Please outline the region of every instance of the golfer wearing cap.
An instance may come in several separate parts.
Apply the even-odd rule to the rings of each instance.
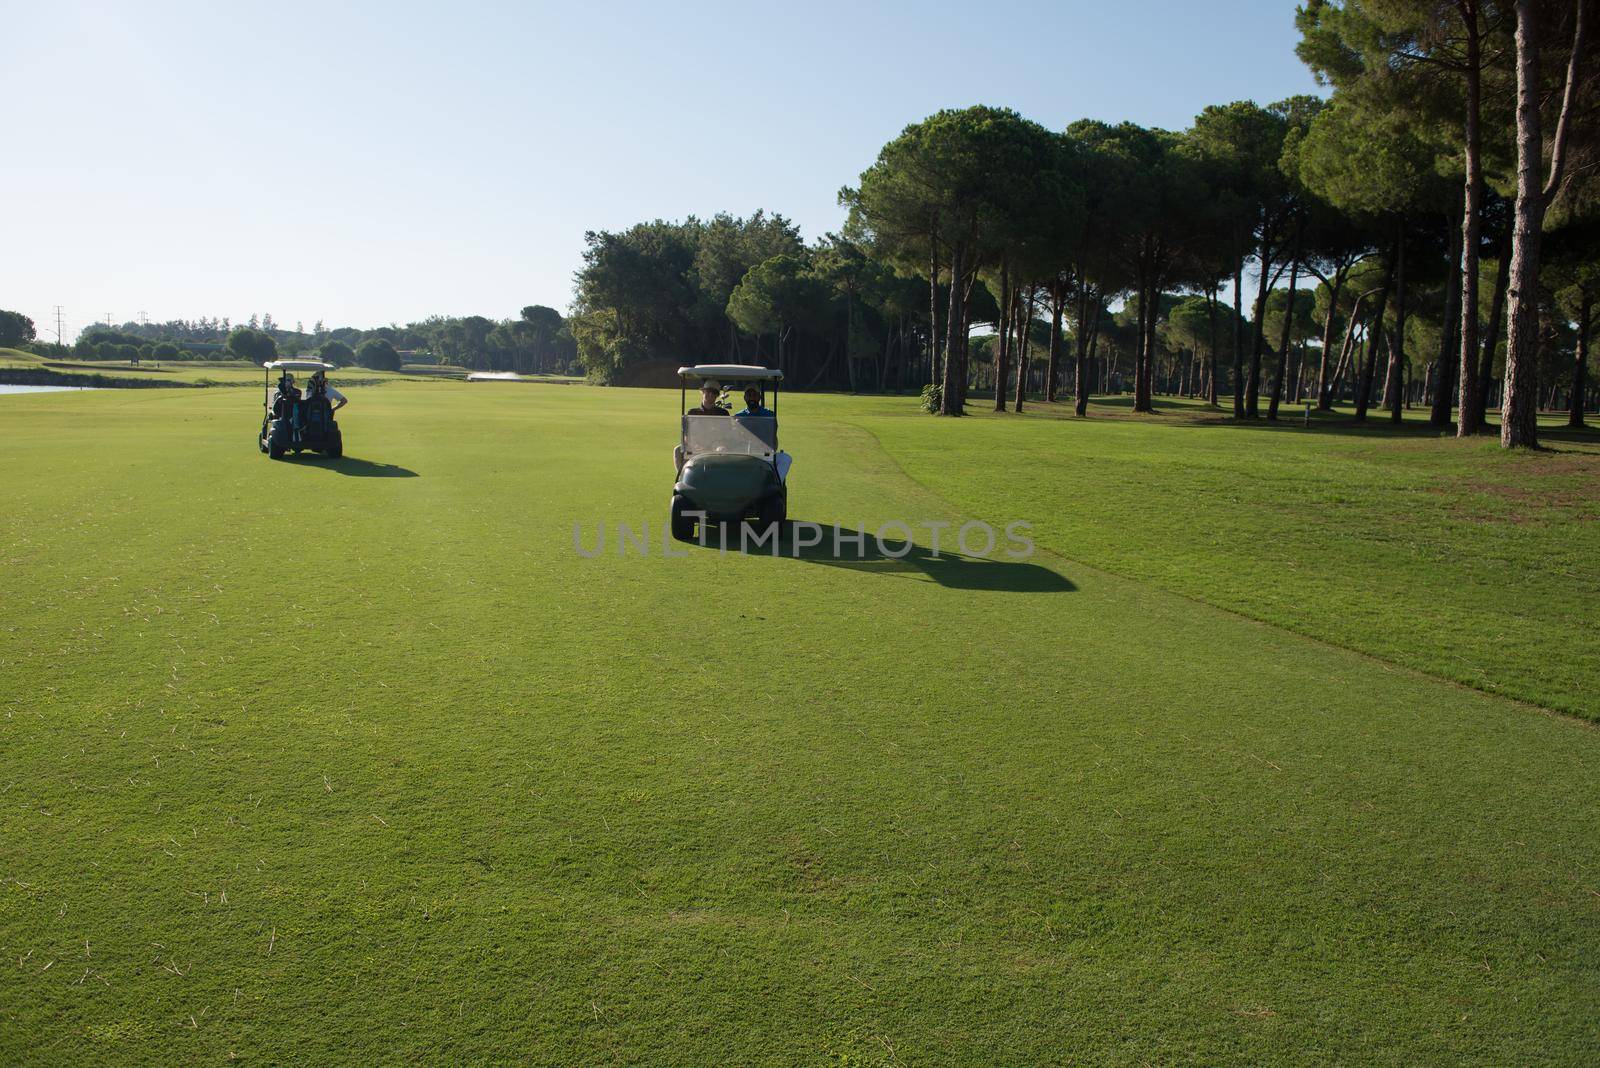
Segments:
[[[714,379],[705,381],[701,387],[702,402],[700,406],[689,410],[687,414],[692,415],[721,415],[726,416],[730,413],[717,403],[723,388],[720,382]]]
[[[738,417],[775,417],[775,412],[765,407],[763,393],[757,386],[750,386],[744,391],[745,409],[737,413]]]
[[[712,415],[729,416],[729,412],[717,403],[723,388],[719,381],[712,379],[703,382],[701,388],[702,403],[698,407],[689,409],[686,414],[690,416],[705,416]],[[674,462],[676,471],[681,472],[684,461],[684,451],[681,443],[674,448]]]

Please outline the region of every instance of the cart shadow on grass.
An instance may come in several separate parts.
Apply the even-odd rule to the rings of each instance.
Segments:
[[[757,545],[747,539],[741,548],[738,526],[721,527],[726,536],[726,549],[721,548],[719,532],[710,533],[703,548],[707,551],[770,557],[896,577],[926,577],[947,588],[974,591],[1032,593],[1072,592],[1078,588],[1073,582],[1052,569],[1030,561],[1007,558],[1003,542],[990,557],[969,556],[943,547],[957,536],[953,529],[944,531],[938,555],[926,546],[898,539],[886,539],[880,544],[872,532],[839,527],[839,552],[835,553],[833,524],[821,524],[822,540],[818,545],[797,544],[794,522],[784,524],[775,555],[770,542]]]
[[[329,470],[348,477],[391,478],[414,478],[420,476],[413,470],[397,465],[378,462],[349,456],[329,457],[311,454],[299,455],[284,456],[279,462],[318,469]]]

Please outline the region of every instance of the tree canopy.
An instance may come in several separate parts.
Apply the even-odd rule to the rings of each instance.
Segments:
[[[18,347],[32,341],[35,336],[35,326],[31,318],[18,312],[0,309],[0,347]]]
[[[239,358],[258,364],[263,364],[272,360],[276,356],[277,350],[276,342],[272,337],[258,329],[247,327],[238,327],[227,336],[227,349]]]

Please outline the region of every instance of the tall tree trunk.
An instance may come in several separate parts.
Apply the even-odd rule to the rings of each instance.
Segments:
[[[946,318],[947,335],[944,348],[944,362],[941,386],[941,414],[955,416],[964,414],[963,403],[965,368],[962,364],[958,342],[958,333],[961,328],[962,278],[965,265],[963,248],[959,244],[952,246],[950,271],[949,302]]]
[[[891,328],[886,330],[883,349],[876,354],[876,391],[881,394],[887,392],[887,383],[895,349],[895,341],[898,334]]]
[[[1504,400],[1502,408],[1501,439],[1502,447],[1537,447],[1538,311],[1541,231],[1546,208],[1560,186],[1580,60],[1584,58],[1587,0],[1576,0],[1574,32],[1559,115],[1551,149],[1550,175],[1543,182],[1543,133],[1540,113],[1539,40],[1537,0],[1516,0],[1517,144],[1518,168],[1514,234],[1508,295],[1508,325]]]
[[[1233,340],[1233,413],[1236,420],[1245,416],[1243,356],[1242,315],[1242,279],[1243,255],[1235,261],[1233,281],[1233,304],[1234,318],[1232,330]]]
[[[1351,353],[1351,361],[1348,371],[1349,378],[1348,387],[1352,404],[1355,403],[1357,392],[1359,387],[1368,349],[1370,330],[1369,324],[1363,323],[1359,329],[1356,344]]]
[[[1136,325],[1136,339],[1134,357],[1134,398],[1133,411],[1140,411],[1145,391],[1145,368],[1144,353],[1145,323],[1148,312],[1148,284],[1141,271],[1137,292],[1138,305]]]
[[[1542,194],[1543,143],[1540,113],[1539,43],[1535,0],[1517,0],[1515,30],[1517,91],[1516,131],[1518,171],[1508,297],[1508,326],[1500,441],[1505,448],[1537,446],[1537,416],[1538,288],[1540,239],[1545,206]]]
[[[1330,286],[1329,308],[1323,325],[1322,344],[1316,383],[1317,395],[1317,410],[1331,410],[1332,402],[1329,391],[1330,357],[1334,325],[1337,315],[1338,302],[1347,273],[1347,267],[1341,266],[1335,270]],[[1342,350],[1339,359],[1343,357]]]
[[[843,355],[846,367],[846,372],[849,390],[853,393],[859,392],[857,384],[857,370],[851,345],[853,330],[853,286],[846,286],[847,308],[847,319],[843,347]]]
[[[1441,323],[1441,350],[1436,366],[1435,385],[1430,416],[1430,425],[1442,429],[1450,426],[1452,406],[1456,398],[1456,363],[1460,351],[1456,344],[1455,331],[1459,329],[1457,303],[1461,297],[1460,278],[1465,225],[1452,228],[1450,234],[1444,314]]]
[[[1026,394],[1029,368],[1029,330],[1032,321],[1034,300],[1034,289],[1031,285],[1026,287],[1026,301],[1020,321],[1020,336],[1017,352],[1017,368],[1014,410],[1019,413],[1023,411]]]
[[[1159,360],[1156,349],[1156,328],[1159,311],[1159,281],[1153,273],[1148,288],[1149,300],[1143,320],[1144,336],[1142,342],[1144,376],[1142,406],[1136,401],[1135,409],[1139,411],[1152,412]]]
[[[1019,288],[1014,285],[1009,288],[1009,301],[1006,314],[1007,354],[1005,374],[997,376],[995,387],[997,401],[1001,411],[1005,409],[1011,386],[1011,379],[1018,366],[1020,355],[1020,346],[1017,330],[1020,302]]]
[[[1051,283],[1050,292],[1052,323],[1045,382],[1045,399],[1047,403],[1056,403],[1058,395],[1057,379],[1059,371],[1060,339],[1065,297],[1064,288],[1058,278]]]
[[[1088,347],[1091,340],[1091,328],[1087,321],[1089,300],[1088,283],[1079,277],[1076,295],[1076,323],[1074,385],[1074,415],[1081,418],[1086,416],[1090,385],[1089,351]]]
[[[1099,290],[1090,290],[1087,307],[1092,318],[1089,340],[1088,359],[1091,375],[1090,394],[1097,392],[1102,394],[1109,393],[1108,356],[1101,353],[1099,344],[1102,333],[1103,318],[1105,310]]]
[[[1207,386],[1207,400],[1213,406],[1217,406],[1219,398],[1217,376],[1218,365],[1217,356],[1216,313],[1216,283],[1213,281],[1208,284],[1208,320],[1209,332],[1208,355],[1209,370]]]
[[[1588,338],[1590,330],[1593,298],[1586,292],[1582,299],[1578,318],[1571,386],[1571,401],[1568,427],[1581,428],[1585,426],[1584,413],[1586,394],[1586,373],[1588,357]]]
[[[1146,412],[1151,410],[1148,351],[1147,346],[1147,325],[1151,316],[1150,297],[1151,285],[1147,268],[1141,264],[1138,296],[1139,302],[1137,323],[1138,333],[1135,360],[1135,381],[1133,411]]]
[[[1284,318],[1278,350],[1276,371],[1273,381],[1267,417],[1269,421],[1276,421],[1285,384],[1288,352],[1295,313],[1295,302],[1300,262],[1300,226],[1297,222],[1290,263],[1290,274]]]
[[[1342,391],[1342,384],[1349,367],[1352,355],[1355,351],[1355,339],[1358,330],[1361,306],[1368,294],[1364,293],[1358,295],[1352,311],[1331,382],[1331,387],[1326,393],[1327,403],[1323,410],[1331,410],[1334,398]]]
[[[929,324],[928,339],[928,385],[940,382],[943,377],[943,370],[940,365],[937,279],[939,275],[937,228],[936,216],[929,230],[930,246]]]
[[[1395,275],[1395,255],[1391,254],[1388,260],[1384,284],[1380,291],[1374,312],[1364,342],[1366,350],[1364,364],[1357,386],[1355,419],[1359,422],[1365,422],[1370,402],[1375,375],[1375,367],[1384,329],[1383,321],[1389,294]]]
[[[1387,357],[1385,364],[1386,371],[1380,396],[1379,408],[1387,410],[1395,404],[1396,373],[1396,365],[1393,331],[1386,331],[1384,340]]]
[[[1407,234],[1407,221],[1402,214],[1399,224],[1399,235],[1397,243],[1397,261],[1395,282],[1396,322],[1390,341],[1390,365],[1389,374],[1393,387],[1388,397],[1392,423],[1399,423],[1403,419],[1401,390],[1403,385],[1405,366],[1405,339],[1407,294],[1405,249]]]
[[[911,332],[916,328],[907,313],[901,313],[898,350],[899,354],[899,381],[896,392],[903,393],[913,385],[913,376],[917,373],[912,364],[912,353]]]
[[[971,377],[970,341],[971,315],[971,294],[978,280],[979,264],[975,263],[969,267],[961,288],[959,354],[961,368],[959,378],[959,402],[964,413]]]
[[[1487,411],[1492,387],[1496,352],[1503,335],[1503,323],[1509,276],[1512,229],[1507,225],[1499,242],[1495,285],[1487,328],[1483,335],[1483,347],[1479,367],[1479,378],[1475,398],[1475,419],[1480,435],[1491,432],[1487,424]]]
[[[1466,96],[1463,215],[1460,233],[1462,253],[1460,296],[1459,401],[1457,437],[1466,437],[1480,432],[1483,412],[1479,391],[1478,352],[1479,346],[1479,287],[1481,230],[1484,189],[1481,156],[1481,52],[1477,0],[1458,0],[1457,5],[1466,31],[1465,56]]]
[[[993,407],[996,412],[1006,411],[1005,383],[1008,371],[1011,340],[1010,329],[1014,316],[1014,302],[1009,279],[1008,257],[1003,256],[1001,261],[1000,286],[997,303],[999,313],[994,348],[994,359],[993,366],[995,381]]]
[[[1253,312],[1251,365],[1245,398],[1245,415],[1249,418],[1259,418],[1259,394],[1264,342],[1264,315],[1266,299],[1270,283],[1269,279],[1271,262],[1270,229],[1264,225],[1259,253],[1260,275]]]

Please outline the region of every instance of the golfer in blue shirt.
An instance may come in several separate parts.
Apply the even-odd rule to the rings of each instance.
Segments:
[[[735,414],[737,417],[760,416],[775,417],[775,413],[771,410],[766,408],[763,403],[763,394],[758,388],[751,386],[744,391],[744,398],[746,402],[746,408]]]

